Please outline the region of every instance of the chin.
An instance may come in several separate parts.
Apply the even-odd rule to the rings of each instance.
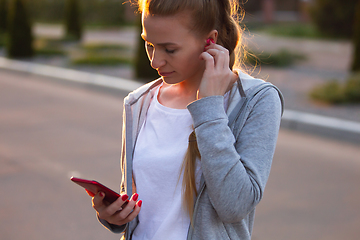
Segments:
[[[161,79],[162,77],[163,82],[170,85],[174,85],[179,83],[183,81],[184,80],[181,80],[177,78],[170,77],[166,77],[162,76]]]

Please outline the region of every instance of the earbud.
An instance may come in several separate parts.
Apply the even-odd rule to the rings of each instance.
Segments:
[[[206,40],[206,44],[204,48],[204,51],[206,51],[206,47],[210,46],[210,42],[213,43],[214,43],[214,40],[212,38],[209,38]]]
[[[206,46],[209,46],[210,44],[211,43],[209,42],[214,43],[214,40],[212,38],[208,38],[206,42],[207,43]]]

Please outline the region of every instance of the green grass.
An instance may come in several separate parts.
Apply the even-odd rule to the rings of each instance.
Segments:
[[[360,104],[360,72],[358,72],[349,77],[344,84],[340,84],[337,80],[332,80],[322,85],[320,85],[311,90],[309,94],[313,100],[327,103],[332,104],[338,104],[351,103]]]
[[[264,29],[264,31],[272,35],[291,37],[302,38],[325,38],[325,36],[318,31],[315,26],[311,24],[297,23],[293,23],[291,24],[278,24],[267,27],[269,28]]]
[[[115,44],[106,44],[92,43],[90,44],[86,44],[81,46],[81,49],[88,51],[96,52],[107,51],[124,51],[129,50],[129,47],[125,45]]]
[[[276,67],[287,67],[292,65],[296,63],[297,62],[306,60],[306,56],[302,54],[295,52],[290,51],[286,49],[282,49],[277,52],[273,53],[263,52],[259,53],[248,50],[249,54],[246,58],[245,62],[251,65],[263,64],[264,65]]]
[[[249,23],[243,25],[250,31],[257,31],[266,33],[271,35],[289,37],[300,38],[323,39],[327,39],[332,37],[327,36],[319,31],[314,25],[310,23],[288,22],[282,23],[265,24],[263,23]]]
[[[344,91],[342,87],[338,81],[336,80],[332,80],[322,85],[320,85],[314,88],[310,93],[310,97],[314,100],[327,103],[334,104],[339,104],[345,102],[344,95]]]
[[[48,56],[59,56],[66,55],[66,51],[63,48],[62,41],[57,39],[53,39],[39,38],[40,39],[35,39],[34,43],[35,51],[37,55]]]
[[[71,63],[75,65],[88,65],[105,66],[124,65],[129,65],[133,64],[133,63],[131,59],[127,57],[117,56],[107,56],[95,54],[86,54],[86,56],[82,57],[78,57],[71,60]]]
[[[133,65],[130,49],[131,50],[128,46],[119,44],[109,44],[93,43],[91,44],[87,44],[80,47],[81,52],[83,52],[83,56],[74,58],[71,60],[72,64],[77,65],[92,65],[103,66],[126,65]]]

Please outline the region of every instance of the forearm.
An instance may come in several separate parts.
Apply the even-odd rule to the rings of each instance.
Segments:
[[[268,94],[267,99],[260,100],[254,108],[263,108],[259,113],[250,114],[240,134],[236,140],[228,125],[228,120],[223,105],[223,98],[220,96],[205,98],[191,104],[188,107],[193,117],[197,140],[201,156],[201,165],[207,188],[210,199],[214,207],[224,222],[235,222],[244,218],[256,205],[260,201],[268,176],[275,147],[280,118],[279,101],[273,94]],[[265,108],[261,105],[267,101],[274,101],[272,109]]]

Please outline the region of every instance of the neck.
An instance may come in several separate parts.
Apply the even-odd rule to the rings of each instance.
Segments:
[[[187,81],[185,80],[180,83],[176,84],[168,84],[164,82],[163,85],[160,90],[158,97],[158,101],[163,105],[172,108],[181,109],[185,109],[188,104],[196,100],[197,92],[199,85],[200,84],[194,84],[193,82]]]

